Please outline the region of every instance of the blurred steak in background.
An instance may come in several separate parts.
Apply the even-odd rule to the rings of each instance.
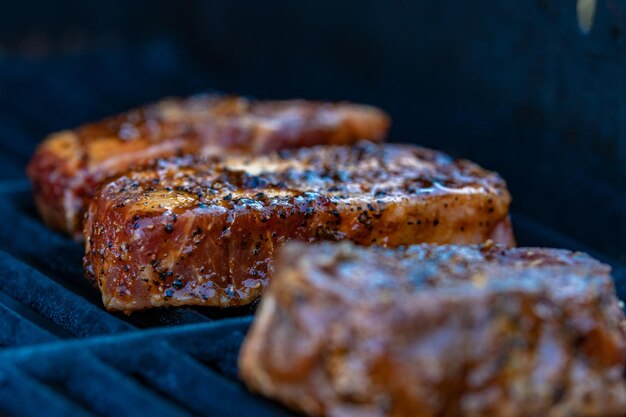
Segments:
[[[282,149],[323,144],[350,144],[362,139],[382,141],[386,136],[390,121],[386,114],[377,108],[346,103],[308,102],[303,100],[279,101],[256,101],[240,97],[209,95],[180,99],[169,99],[116,116],[51,135],[38,147],[27,168],[39,212],[50,227],[66,232],[78,240],[82,239],[82,222],[85,210],[96,188],[105,180],[123,173],[134,166],[139,167],[156,158],[189,154],[207,155],[228,152],[257,154]]]

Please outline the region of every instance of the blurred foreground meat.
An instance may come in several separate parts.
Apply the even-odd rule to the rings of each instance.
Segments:
[[[528,248],[508,249],[496,245],[478,246],[418,245],[403,249],[362,248],[345,243],[308,245],[289,243],[276,266],[276,276],[266,292],[240,354],[240,373],[249,388],[314,416],[515,417],[626,416],[626,391],[623,376],[626,351],[624,316],[614,292],[609,268],[586,255],[563,250]]]
[[[105,185],[91,203],[85,226],[85,269],[88,277],[94,280],[102,292],[104,304],[108,309],[130,311],[156,306],[186,305],[236,306],[250,303],[260,295],[271,276],[271,263],[278,248],[289,239],[308,241],[346,239],[364,245],[376,244],[389,247],[425,242],[444,243],[481,243],[490,238],[511,245],[513,238],[508,215],[510,197],[504,182],[497,174],[487,171],[468,161],[451,159],[443,153],[408,145],[377,145],[370,142],[363,142],[355,146],[321,146],[254,157],[229,156],[201,161],[186,158],[163,161],[151,169],[129,173]]]
[[[27,168],[27,173],[32,183],[35,200],[42,218],[49,226],[72,235],[76,238],[81,238],[83,214],[94,191],[102,181],[155,158],[186,154],[207,154],[227,152],[261,153],[281,149],[326,144],[350,144],[362,139],[380,141],[385,138],[389,125],[388,116],[378,108],[347,103],[310,102],[301,100],[281,101],[255,101],[244,98],[209,95],[180,99],[169,99],[72,130],[64,131],[49,136],[38,148]]]

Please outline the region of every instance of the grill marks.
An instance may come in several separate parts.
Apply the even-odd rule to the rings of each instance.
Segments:
[[[309,241],[349,239],[363,245],[378,244],[391,247],[419,242],[477,243],[493,237],[498,228],[505,231],[498,236],[505,243],[513,242],[508,220],[509,194],[503,181],[496,175],[466,161],[455,161],[439,152],[406,145],[375,145],[369,141],[350,147],[319,147],[282,152],[258,157],[227,156],[205,160],[187,157],[159,161],[154,167],[123,176],[103,187],[90,208],[85,229],[86,248],[85,267],[96,278],[108,308],[131,311],[152,306],[194,304],[228,306],[247,304],[258,297],[271,276],[271,263],[276,249],[288,239]],[[155,260],[167,265],[170,276],[144,266]],[[121,242],[128,242],[128,250],[123,258],[117,250]]]

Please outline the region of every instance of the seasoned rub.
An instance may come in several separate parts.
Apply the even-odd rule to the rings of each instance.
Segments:
[[[343,242],[339,244],[288,244],[276,265],[274,277],[259,306],[255,320],[239,355],[240,375],[249,388],[312,416],[425,417],[566,417],[620,417],[626,415],[626,390],[623,375],[626,358],[625,318],[614,292],[609,268],[586,255],[562,250],[534,248],[509,249],[491,244],[483,246],[417,245],[404,249],[362,248]]]
[[[350,144],[362,139],[380,141],[385,138],[389,125],[389,117],[377,108],[347,103],[310,102],[301,100],[281,101],[256,101],[240,97],[207,95],[181,99],[169,99],[69,131],[63,131],[49,136],[38,148],[27,168],[27,173],[32,183],[36,203],[43,219],[49,226],[73,235],[77,238],[81,236],[83,215],[89,200],[96,188],[102,181],[155,158],[186,154],[202,154],[219,153],[223,151],[257,153],[288,148],[326,144]]]
[[[514,243],[508,215],[510,197],[504,182],[499,176],[465,160],[454,160],[442,153],[409,145],[379,145],[363,141],[355,146],[319,146],[255,157],[228,156],[201,161],[186,158],[163,161],[151,169],[129,173],[103,186],[90,205],[85,227],[86,252],[84,268],[101,289],[105,306],[109,309],[130,311],[154,306],[187,305],[235,306],[250,303],[260,295],[271,276],[271,262],[277,249],[288,239],[307,241],[347,239],[363,245],[376,244],[389,247],[424,242],[449,243],[479,243],[491,238],[509,244]]]

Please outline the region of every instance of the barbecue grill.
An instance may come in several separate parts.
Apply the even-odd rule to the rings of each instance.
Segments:
[[[279,1],[187,2],[178,8],[158,1],[142,4],[151,9],[162,7],[171,14],[167,19],[151,10],[148,15],[161,24],[135,24],[142,11],[120,1],[87,5],[71,2],[72,14],[55,14],[54,25],[42,10],[30,16],[23,4],[0,3],[20,18],[9,22],[10,12],[0,18],[0,60],[0,321],[0,415],[129,415],[286,416],[294,413],[248,392],[237,378],[236,357],[252,318],[255,306],[235,309],[185,308],[153,310],[128,316],[104,311],[98,292],[82,277],[82,246],[45,227],[37,216],[23,167],[44,134],[120,111],[168,95],[182,95],[214,88],[274,98],[289,97],[344,99],[374,103],[388,110],[394,119],[392,139],[418,143],[467,157],[501,173],[508,181],[514,198],[512,215],[518,243],[583,250],[613,266],[618,295],[626,299],[626,165],[626,4],[613,0],[599,1],[589,34],[579,28],[574,1],[460,1],[418,2],[390,7],[374,1],[306,4]],[[89,27],[82,19],[105,9],[118,9],[111,22]],[[67,26],[78,33],[79,45],[68,41]],[[46,2],[24,2],[37,10]]]

